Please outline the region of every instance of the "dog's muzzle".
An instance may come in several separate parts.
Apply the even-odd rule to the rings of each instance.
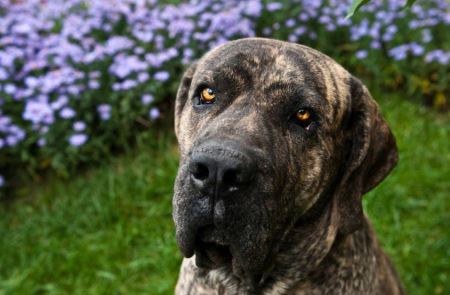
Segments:
[[[186,197],[193,198],[184,204],[190,208],[185,208],[185,214],[189,216],[187,221],[189,225],[183,230],[189,230],[191,233],[183,233],[183,241],[179,241],[180,245],[187,244],[195,251],[198,266],[211,267],[218,267],[231,259],[228,236],[230,230],[227,226],[227,222],[233,215],[233,208],[239,204],[239,199],[244,196],[248,189],[255,180],[256,164],[252,153],[235,142],[214,140],[203,143],[194,147],[189,158],[187,175],[184,176],[189,184],[191,195]],[[188,236],[189,241],[185,240]]]

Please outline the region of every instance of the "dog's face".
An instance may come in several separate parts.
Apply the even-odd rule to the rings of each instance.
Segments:
[[[294,226],[300,226],[299,221],[303,217],[320,213],[328,202],[336,201],[339,220],[335,226],[344,234],[357,228],[362,217],[360,196],[380,182],[396,163],[395,142],[375,103],[361,83],[331,59],[308,47],[274,40],[251,38],[228,43],[208,53],[185,73],[177,95],[175,121],[176,132],[180,147],[180,166],[176,181],[173,204],[178,244],[185,257],[195,254],[197,266],[211,269],[229,265],[236,276],[242,277],[260,274],[270,266],[271,260]]]

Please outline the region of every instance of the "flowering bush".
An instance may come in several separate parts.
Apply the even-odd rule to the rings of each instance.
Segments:
[[[374,0],[361,7],[361,11],[349,20],[345,18],[351,1],[340,0],[316,1],[299,0],[300,4],[296,8],[279,6],[274,20],[263,16],[263,22],[270,20],[274,24],[266,23],[262,31],[265,35],[272,34],[278,38],[286,38],[291,41],[307,44],[328,54],[359,76],[365,77],[368,82],[380,87],[404,91],[409,99],[421,100],[439,109],[448,110],[448,99],[450,92],[448,85],[450,53],[450,3],[444,0],[419,1],[410,9],[403,9],[407,1],[390,0],[386,1]]]
[[[352,70],[383,86],[406,89],[411,97],[426,97],[438,107],[446,106],[449,93],[448,83],[450,53],[448,35],[450,21],[449,4],[446,0],[419,1],[409,10],[400,9],[404,4],[397,0],[371,1],[353,19],[345,19],[351,0],[303,0],[279,2],[223,0],[191,1],[175,4],[158,4],[156,0],[40,0],[18,1],[0,0],[0,187],[11,184],[17,170],[25,170],[29,175],[48,168],[65,175],[79,163],[98,160],[113,149],[118,148],[129,142],[138,131],[148,127],[160,116],[159,108],[165,99],[172,99],[183,67],[209,49],[226,41],[240,37],[258,36],[273,37],[310,45],[330,55]]]

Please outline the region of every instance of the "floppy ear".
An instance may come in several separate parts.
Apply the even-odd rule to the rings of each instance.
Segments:
[[[185,72],[181,80],[181,82],[177,92],[176,100],[175,105],[175,133],[178,138],[179,128],[179,121],[181,114],[181,113],[188,98],[189,91],[192,80],[193,77],[196,69],[196,63],[193,63]]]
[[[362,205],[361,198],[363,194],[369,191],[377,185],[386,177],[396,164],[398,159],[397,149],[395,139],[387,124],[381,115],[378,106],[371,96],[366,87],[357,79],[353,77],[350,80],[350,110],[344,123],[344,128],[346,144],[346,157],[345,164],[343,168],[344,172],[337,191],[337,199],[339,211],[340,226],[339,231],[344,234],[348,234],[359,228],[364,218],[362,210]]]

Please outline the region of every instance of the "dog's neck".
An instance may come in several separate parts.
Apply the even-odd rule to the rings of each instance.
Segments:
[[[330,252],[337,241],[338,231],[337,225],[338,223],[336,211],[333,207],[335,202],[330,202],[325,210],[321,210],[321,214],[312,219],[306,220],[301,219],[293,228],[281,245],[274,259],[271,275],[266,277],[273,277],[265,283],[264,289],[271,290],[268,294],[284,294],[276,290],[290,290],[300,281],[307,279],[309,274],[316,269]],[[296,259],[295,263],[292,258]]]

